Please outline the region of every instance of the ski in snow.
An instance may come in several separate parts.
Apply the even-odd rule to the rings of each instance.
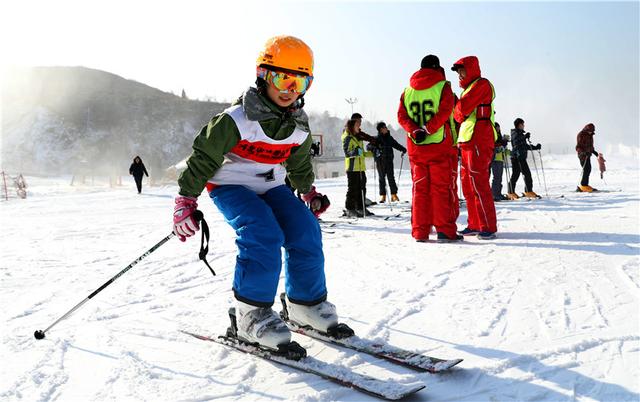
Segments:
[[[372,396],[388,400],[400,400],[425,388],[425,385],[420,383],[404,384],[391,380],[383,380],[356,373],[348,368],[338,365],[324,362],[308,356],[296,361],[278,355],[274,352],[252,345],[241,342],[236,337],[224,336],[212,337],[201,335],[187,331],[181,330],[181,332],[201,340],[214,342],[263,359],[318,376],[346,387],[354,389]]]
[[[435,373],[447,370],[460,363],[463,359],[444,360],[424,355],[390,345],[385,343],[368,340],[356,336],[351,328],[344,324],[340,324],[333,328],[334,336],[307,326],[301,326],[289,319],[289,315],[286,301],[286,297],[283,292],[280,296],[283,309],[280,313],[280,316],[290,329],[295,332],[328,343],[347,348],[374,356],[415,370]]]
[[[445,360],[424,355],[403,349],[384,343],[369,340],[361,338],[355,335],[341,339],[334,338],[314,329],[306,327],[302,327],[291,321],[285,320],[290,329],[295,332],[328,343],[365,353],[415,370],[436,373],[445,371],[460,363],[464,359],[457,359]]]

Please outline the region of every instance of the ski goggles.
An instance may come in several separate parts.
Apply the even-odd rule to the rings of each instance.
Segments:
[[[260,67],[257,70],[257,76],[263,79],[275,88],[281,93],[289,93],[304,94],[309,88],[313,80],[313,76],[300,75],[288,72],[270,70]]]

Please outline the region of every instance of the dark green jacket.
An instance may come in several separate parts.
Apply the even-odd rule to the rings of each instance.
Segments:
[[[213,117],[207,125],[203,127],[193,143],[193,151],[187,162],[187,168],[180,176],[178,180],[180,194],[186,196],[199,197],[207,182],[223,164],[224,156],[239,142],[241,137],[238,129],[233,119],[224,112]],[[302,109],[296,109],[292,112],[284,111],[272,102],[264,95],[259,93],[256,88],[249,88],[233,105],[242,103],[247,119],[258,122],[267,136],[275,140],[282,140],[289,137],[296,127],[310,134],[307,115]],[[294,188],[303,193],[309,192],[314,180],[314,175],[309,152],[313,138],[309,135],[301,145],[293,149],[289,157],[283,164],[287,171],[287,175]]]

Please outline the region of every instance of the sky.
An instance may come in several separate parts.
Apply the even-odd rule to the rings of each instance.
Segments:
[[[179,95],[183,88],[190,98],[231,101],[254,82],[256,57],[267,38],[284,33],[300,37],[313,49],[315,57],[314,84],[306,96],[308,110],[347,118],[352,110],[345,98],[358,98],[354,108],[371,121],[384,120],[397,128],[396,114],[400,95],[425,54],[437,54],[458,95],[457,75],[448,68],[462,56],[477,55],[484,76],[494,83],[496,119],[504,128],[512,128],[515,117],[523,117],[534,141],[543,143],[550,152],[569,151],[575,144],[576,133],[590,121],[596,125],[595,148],[618,144],[640,148],[639,2],[362,2],[239,2],[186,1],[176,2],[82,1],[60,0],[55,2],[22,0],[0,4],[0,33],[2,44],[2,64],[28,66],[84,66],[107,71]]]

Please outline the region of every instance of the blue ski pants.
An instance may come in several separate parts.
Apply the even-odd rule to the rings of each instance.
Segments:
[[[327,295],[324,266],[321,231],[317,220],[307,207],[284,185],[278,186],[261,195],[240,185],[224,185],[215,188],[210,192],[210,196],[229,224],[233,227],[237,235],[236,243],[238,248],[233,286],[234,295],[238,300],[252,305],[268,307],[272,306],[276,295],[282,264],[282,250],[284,246],[285,290],[291,302],[312,305],[325,300]]]

